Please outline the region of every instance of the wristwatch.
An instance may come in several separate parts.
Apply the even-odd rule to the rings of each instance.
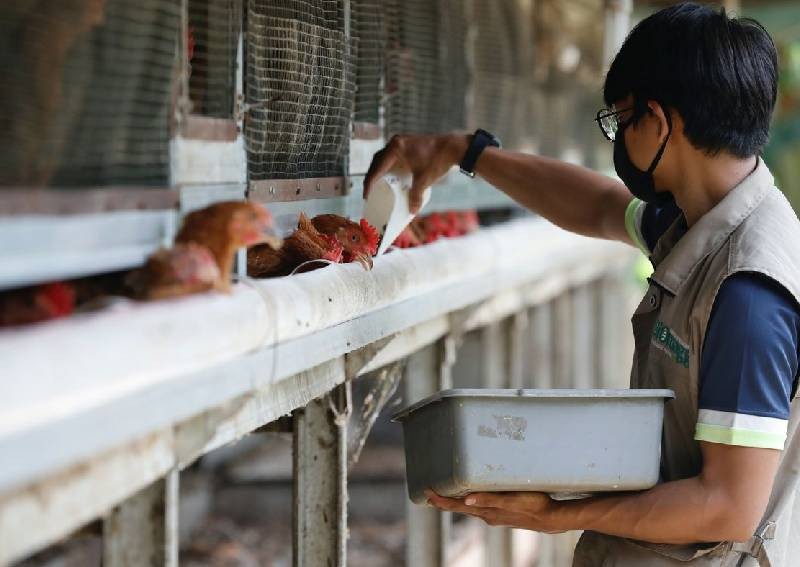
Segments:
[[[479,157],[486,147],[489,146],[500,148],[501,146],[500,140],[492,134],[482,129],[477,129],[473,135],[469,146],[460,164],[460,171],[472,179],[475,175],[474,168]]]

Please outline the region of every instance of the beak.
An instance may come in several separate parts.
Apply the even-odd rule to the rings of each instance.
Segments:
[[[361,253],[356,256],[355,259],[366,271],[372,270],[373,266],[373,260],[371,256],[367,254]]]

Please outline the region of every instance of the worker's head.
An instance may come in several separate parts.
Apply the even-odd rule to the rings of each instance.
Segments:
[[[671,172],[687,165],[685,160],[726,155],[742,158],[757,155],[768,140],[769,126],[776,100],[778,71],[776,49],[768,33],[754,20],[744,18],[730,19],[724,10],[688,3],[666,8],[641,21],[630,33],[610,67],[604,86],[604,99],[609,108],[619,112],[619,130],[615,144],[615,164],[621,177],[635,178],[638,172],[652,171],[657,189],[668,189]]]

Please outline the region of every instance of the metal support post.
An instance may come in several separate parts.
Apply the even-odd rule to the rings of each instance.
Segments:
[[[572,361],[572,342],[573,338],[572,325],[573,321],[572,312],[572,302],[571,293],[565,291],[553,301],[553,315],[552,319],[553,327],[553,388],[574,388]]]
[[[510,335],[509,331],[513,327],[512,320],[492,322],[481,330],[482,346],[482,371],[485,388],[507,388],[510,384],[510,362],[516,357],[511,351],[509,341]],[[485,565],[510,566],[512,561],[512,531],[508,528],[487,526],[485,531],[486,543]]]
[[[604,38],[603,47],[603,56],[604,66],[607,70],[621,46],[631,27],[630,17],[633,9],[633,0],[605,0]]]
[[[293,528],[293,566],[298,567],[346,567],[347,511],[347,422],[349,408],[348,393],[349,384],[345,383],[321,398],[294,412],[293,463],[294,467]]]
[[[533,388],[553,388],[553,325],[552,321],[553,311],[551,303],[543,303],[532,308],[529,318],[529,341],[528,352],[529,358],[528,371],[528,379],[524,387]]]
[[[446,563],[446,551],[450,528],[451,514],[440,512],[434,508],[415,505],[409,500],[406,505],[406,515],[408,534],[406,544],[406,565],[418,567],[444,567]],[[412,403],[450,385],[441,383],[449,377],[449,372],[442,371],[452,362],[452,350],[454,345],[448,343],[448,337],[438,343],[424,348],[409,357],[405,370],[404,395],[406,403]]]
[[[571,341],[573,380],[574,387],[584,389],[596,387],[595,377],[597,373],[595,366],[595,324],[596,312],[594,308],[594,299],[591,287],[587,283],[574,289],[572,293],[572,336]]]
[[[174,468],[166,477],[143,489],[114,508],[105,519],[103,530],[103,566],[108,567],[178,567],[178,534],[179,472]]]
[[[530,351],[529,315],[527,310],[522,310],[514,315],[511,321],[509,337],[509,387],[514,388],[527,388],[528,378],[531,369],[529,349]]]
[[[528,330],[529,342],[529,372],[525,387],[546,389],[554,387],[554,379],[553,368],[554,356],[553,352],[554,346],[553,322],[554,304],[550,301],[535,306],[530,310]],[[552,557],[554,552],[552,535],[547,534],[537,534],[537,567],[553,567]]]
[[[572,388],[581,387],[576,382],[575,354],[576,350],[575,338],[576,308],[580,306],[580,299],[577,306],[574,301],[575,297],[573,291],[566,291],[554,300],[553,307],[554,311],[553,322],[554,350],[554,379],[553,388]],[[550,565],[557,567],[570,565],[577,535],[574,531],[548,537]]]

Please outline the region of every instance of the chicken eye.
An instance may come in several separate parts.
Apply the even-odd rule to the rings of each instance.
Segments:
[[[355,242],[357,241],[357,237],[356,235],[352,235],[351,238],[352,241]]]

